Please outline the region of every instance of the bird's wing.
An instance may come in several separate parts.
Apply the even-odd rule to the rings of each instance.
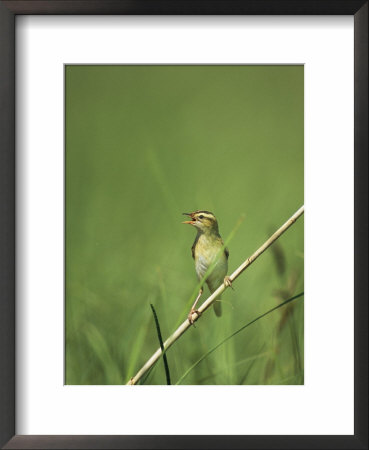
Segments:
[[[224,253],[226,257],[227,260],[229,257],[229,251],[227,247],[225,247],[224,252]],[[224,242],[221,238],[220,240],[222,247],[224,244]]]
[[[195,258],[195,248],[199,238],[199,235],[197,234],[193,244],[191,248],[192,256],[194,260]]]

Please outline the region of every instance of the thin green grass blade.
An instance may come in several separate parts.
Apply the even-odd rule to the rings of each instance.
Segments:
[[[287,300],[273,308],[264,313],[242,327],[227,337],[207,352],[194,363],[180,378],[177,382],[176,385],[180,384],[195,367],[199,364],[208,356],[216,350],[227,341],[257,321],[285,305],[295,300],[304,295],[304,292],[303,292]]]
[[[280,380],[279,380],[275,383],[272,384],[276,385],[298,385],[303,384],[303,378],[304,374],[303,371],[298,373]],[[298,380],[294,383],[291,383],[292,380]],[[300,380],[299,382],[297,381]]]
[[[160,345],[162,352],[165,371],[166,376],[167,386],[171,384],[169,367],[166,354],[165,354],[164,350],[164,346],[163,342],[159,323],[157,315],[154,306],[150,302],[150,304],[153,314],[156,326],[157,333]]]
[[[231,368],[236,368],[246,363],[253,363],[257,360],[264,358],[270,354],[269,350],[268,352],[264,352],[241,360],[234,363],[229,366]],[[224,373],[228,368],[228,367],[220,370],[216,372],[206,376],[199,380],[199,384],[212,378],[214,378],[220,374]],[[241,383],[236,383],[239,384],[243,384]]]
[[[148,321],[145,321],[145,326],[141,327],[136,337],[135,337],[132,349],[127,367],[125,379],[128,379],[132,375],[141,354],[145,339],[148,329]],[[150,315],[147,316],[150,318]]]
[[[293,351],[294,360],[296,373],[301,373],[302,369],[301,364],[301,359],[300,348],[299,346],[297,333],[295,320],[293,310],[289,321],[289,325],[291,336]]]
[[[107,340],[97,327],[90,323],[85,326],[84,333],[87,341],[94,355],[99,362],[103,371],[104,371],[105,380],[104,384],[113,385],[117,384],[121,384],[121,374],[118,366],[114,358],[111,353]]]

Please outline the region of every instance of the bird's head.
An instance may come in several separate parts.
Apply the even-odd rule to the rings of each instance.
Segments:
[[[213,213],[204,210],[200,210],[190,213],[182,213],[188,216],[192,219],[181,223],[189,224],[195,226],[199,230],[204,233],[214,232],[218,233],[218,225],[217,220]]]

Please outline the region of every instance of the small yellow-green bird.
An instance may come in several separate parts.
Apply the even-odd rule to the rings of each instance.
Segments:
[[[220,255],[219,253],[224,245],[223,241],[219,233],[218,224],[217,220],[213,213],[203,210],[198,210],[191,213],[183,213],[192,219],[182,223],[193,225],[197,230],[197,234],[194,242],[192,246],[192,257],[194,258],[196,271],[199,281],[203,278],[210,265],[218,258],[212,271],[207,277],[206,282],[212,294],[222,283],[231,286],[231,281],[227,275],[229,251],[226,247]],[[203,291],[202,286],[189,314],[188,319],[192,325],[193,322],[192,317],[193,313],[198,313],[195,307]],[[221,305],[219,297],[214,303],[214,310],[217,316],[221,316]]]

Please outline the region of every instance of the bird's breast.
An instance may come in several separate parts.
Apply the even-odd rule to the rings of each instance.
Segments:
[[[204,276],[207,270],[210,265],[209,261],[202,255],[198,255],[196,259],[195,260],[195,265],[197,274],[200,279]]]
[[[210,265],[215,261],[217,256],[223,245],[221,241],[220,241],[218,246],[218,242],[208,242],[205,238],[203,239],[200,238],[196,246],[195,251],[195,265],[197,274],[199,279],[203,278]],[[219,257],[211,273],[207,278],[208,286],[215,284],[217,288],[223,279],[227,272],[227,259],[223,251],[219,256]]]

